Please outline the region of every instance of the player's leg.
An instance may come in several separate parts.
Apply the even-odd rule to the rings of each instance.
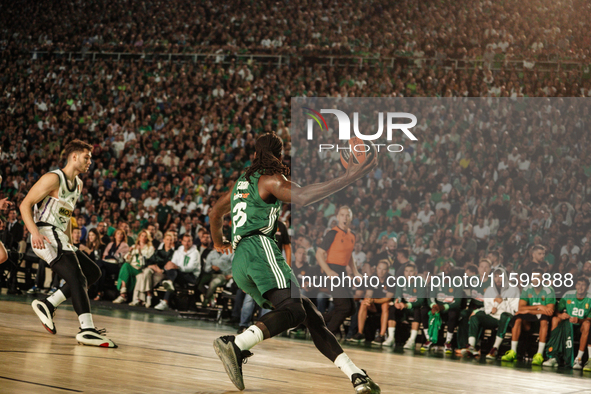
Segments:
[[[452,341],[455,329],[458,325],[459,315],[460,317],[460,311],[457,309],[449,309],[447,312],[447,329],[445,345],[444,344],[446,354],[451,354],[453,350],[451,342]]]
[[[546,315],[542,315],[539,322],[540,323],[539,334],[538,351],[534,356],[532,360],[532,365],[540,365],[544,362],[544,358],[543,354],[545,349],[546,341],[549,329],[550,323],[550,317]]]
[[[424,305],[421,308],[421,319],[423,327],[423,332],[425,340],[421,347],[421,350],[425,351],[430,349],[432,345],[429,334],[429,313],[430,309],[428,306]],[[437,338],[434,339],[437,340]]]
[[[510,324],[513,316],[509,313],[505,312],[502,313],[498,322],[498,326],[497,333],[495,337],[495,341],[492,348],[486,358],[489,359],[496,359],[498,355],[498,351]]]
[[[588,340],[591,323],[589,320],[584,320],[580,326],[580,344],[579,348],[578,353],[574,361],[573,369],[578,370],[583,369],[583,365],[582,360],[584,355]]]
[[[458,349],[464,349],[468,347],[469,329],[469,324],[470,319],[473,309],[462,309],[460,312],[459,319],[457,339],[457,343]]]
[[[367,303],[362,301],[359,307],[359,310],[357,316],[357,333],[350,338],[350,341],[355,342],[361,341],[361,340],[365,339],[365,335],[363,334],[365,327],[365,325],[369,312],[375,312],[375,305],[372,303],[368,305]]]
[[[517,351],[518,343],[521,332],[523,320],[522,317],[526,315],[515,315],[512,319],[510,324],[512,325],[511,349],[506,352],[502,357],[502,361],[515,361],[517,356]]]
[[[472,356],[477,354],[475,347],[481,328],[488,329],[496,328],[498,324],[498,320],[487,314],[483,311],[480,311],[470,317],[469,318],[469,333],[467,354]]]
[[[306,297],[302,297],[301,301],[306,313],[306,318],[304,323],[308,328],[317,349],[347,375],[352,382],[357,393],[379,393],[380,389],[363,370],[359,369],[348,357],[332,333],[327,327],[322,316],[319,312],[314,304]]]
[[[401,312],[400,310],[396,309],[394,305],[390,305],[389,308],[387,327],[388,334],[387,335],[387,340],[382,344],[385,346],[394,346],[395,342],[395,331],[397,320],[399,320],[399,316]]]
[[[343,288],[339,288],[332,292],[334,309],[324,316],[328,329],[335,335],[340,333],[341,326],[345,319],[353,315],[356,310],[355,303],[349,290]]]
[[[402,349],[411,350],[415,351],[415,346],[416,340],[419,330],[419,326],[421,322],[422,317],[421,312],[421,307],[414,307],[410,310],[406,309],[407,310],[402,310],[403,314],[410,314],[413,316],[413,320],[411,324],[411,331],[410,336]]]

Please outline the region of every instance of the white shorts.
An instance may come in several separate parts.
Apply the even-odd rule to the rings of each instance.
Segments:
[[[78,249],[70,243],[68,236],[62,231],[51,226],[41,226],[39,228],[40,234],[47,237],[50,242],[44,241],[45,249],[40,249],[33,247],[32,248],[37,256],[47,262],[50,266],[62,256],[63,252],[71,252],[75,253]]]

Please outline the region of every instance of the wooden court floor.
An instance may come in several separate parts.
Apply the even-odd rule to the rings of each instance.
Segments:
[[[134,314],[94,308],[96,327],[108,329],[108,335],[119,345],[119,349],[104,349],[78,345],[74,338],[78,330],[78,321],[70,306],[61,307],[56,316],[57,335],[48,335],[29,306],[30,299],[19,297],[17,301],[7,301],[0,296],[0,394],[43,393],[160,393],[217,394],[238,392],[228,379],[224,370],[212,347],[212,341],[222,333],[231,333],[232,329],[208,323],[164,317],[142,311]],[[481,363],[471,360],[446,360],[436,356],[404,354],[346,346],[346,352],[357,365],[367,370],[386,393],[591,393],[591,374],[563,373]],[[336,367],[317,352],[310,341],[282,338],[267,340],[253,349],[254,355],[243,368],[247,393],[354,393],[351,384]]]

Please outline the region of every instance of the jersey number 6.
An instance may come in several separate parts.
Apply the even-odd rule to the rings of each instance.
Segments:
[[[247,219],[247,216],[244,210],[247,206],[247,202],[240,202],[235,205],[235,206],[233,210],[234,215],[232,219],[233,219],[233,223],[236,228],[244,225]]]

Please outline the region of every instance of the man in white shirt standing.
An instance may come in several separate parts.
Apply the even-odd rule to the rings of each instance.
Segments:
[[[196,284],[201,271],[201,259],[200,254],[197,248],[193,243],[192,236],[188,233],[182,236],[182,245],[177,249],[173,255],[172,260],[165,264],[164,268],[167,279],[161,283],[167,291],[164,298],[155,308],[157,310],[165,310],[169,309],[169,301],[175,289],[174,283],[181,284],[191,283]]]

